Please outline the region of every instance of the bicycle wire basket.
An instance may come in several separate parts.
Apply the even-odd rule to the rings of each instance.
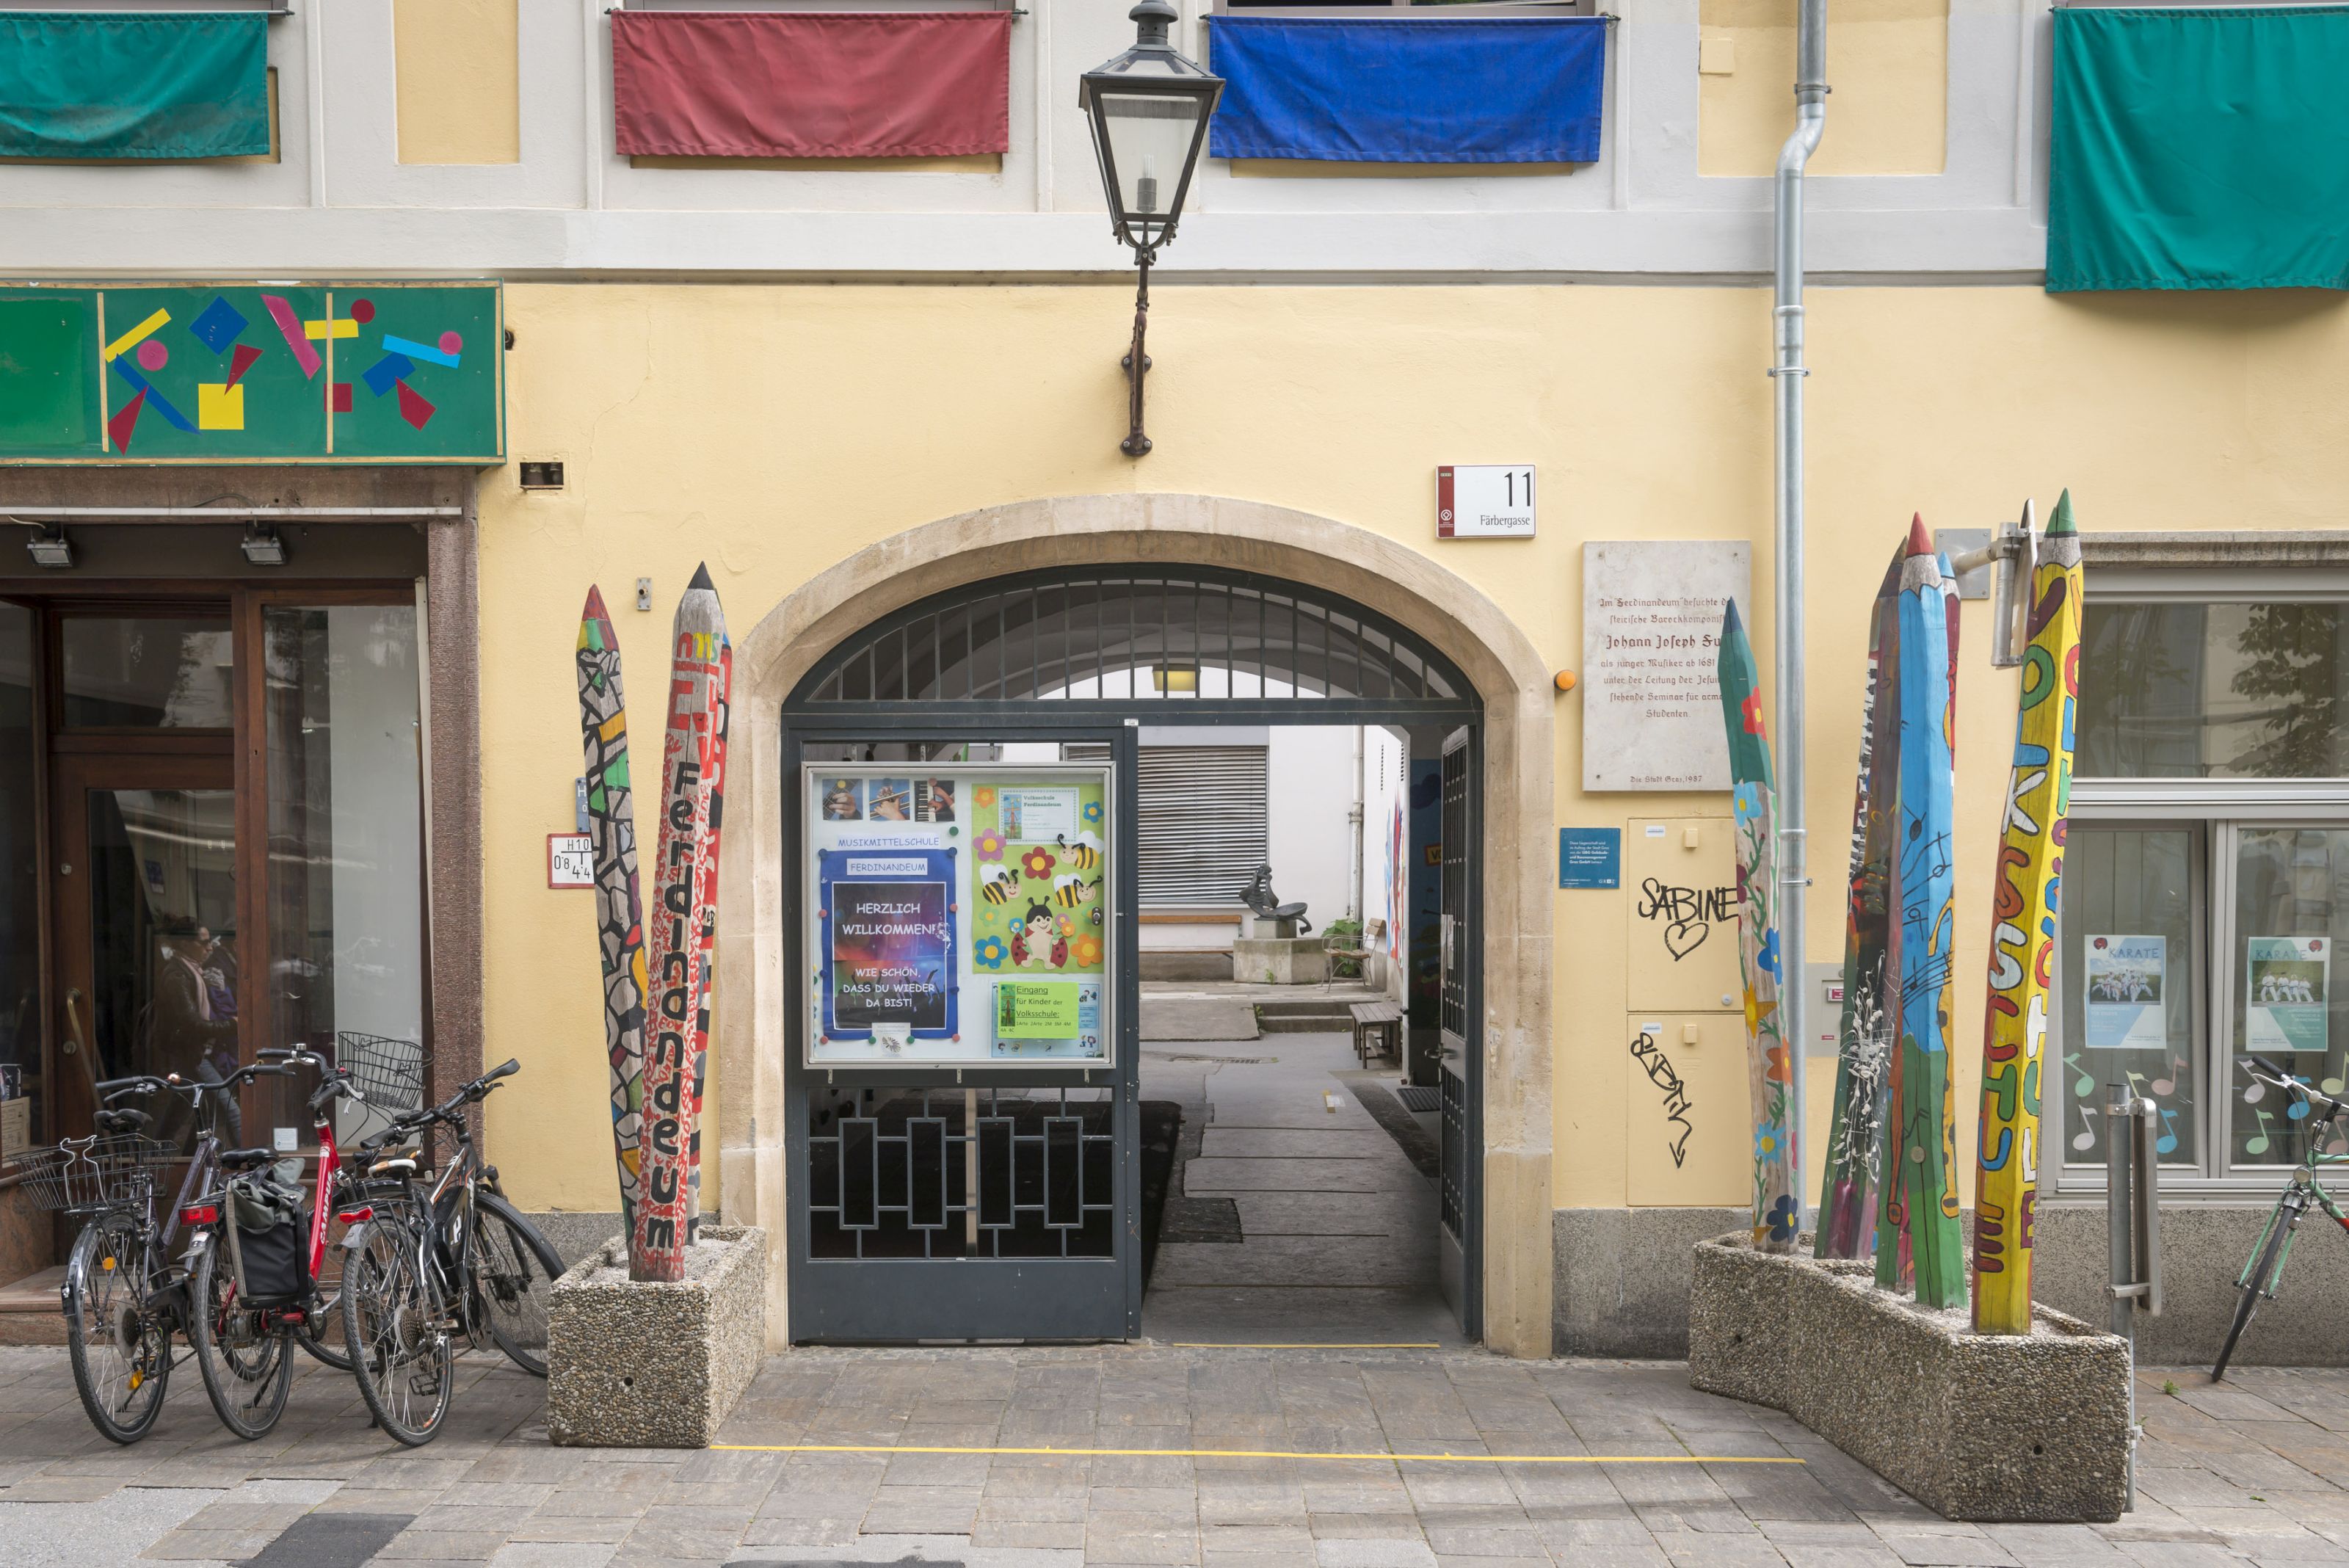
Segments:
[[[432,1058],[420,1042],[353,1032],[339,1032],[336,1036],[336,1064],[348,1072],[352,1083],[368,1105],[391,1112],[420,1110],[424,1106]]]
[[[140,1134],[126,1134],[64,1141],[57,1147],[30,1151],[17,1158],[15,1168],[38,1207],[49,1210],[71,1212],[144,1205],[152,1189],[154,1169],[181,1157],[176,1146]]]

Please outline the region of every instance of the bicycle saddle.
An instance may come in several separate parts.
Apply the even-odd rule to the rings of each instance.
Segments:
[[[275,1150],[263,1147],[223,1150],[217,1157],[222,1168],[231,1169],[248,1169],[270,1164],[281,1158]]]
[[[93,1127],[97,1133],[116,1135],[142,1132],[152,1125],[153,1119],[148,1113],[131,1108],[98,1111],[93,1117]]]

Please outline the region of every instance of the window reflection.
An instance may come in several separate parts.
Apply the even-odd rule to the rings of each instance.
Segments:
[[[2349,681],[2349,607],[2336,603],[2090,604],[2085,608],[2077,770],[2081,777],[2334,777],[2349,775],[2349,733],[2342,701]]]
[[[31,676],[35,613],[16,604],[0,604],[0,1095],[43,1094],[38,926],[39,884],[36,877],[35,784],[38,760],[34,733],[34,693]],[[32,1106],[32,1135],[37,1142],[41,1106]]]
[[[67,616],[59,623],[65,723],[69,727],[229,728],[233,724],[233,638],[227,615],[146,617]]]

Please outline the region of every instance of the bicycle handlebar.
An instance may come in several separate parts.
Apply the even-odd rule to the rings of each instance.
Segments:
[[[391,1124],[378,1138],[396,1133],[411,1132],[436,1123],[447,1123],[462,1126],[462,1118],[457,1114],[464,1105],[480,1102],[499,1086],[499,1081],[521,1071],[518,1059],[510,1058],[507,1062],[472,1080],[439,1106],[421,1109],[394,1117]]]
[[[2324,1107],[2319,1120],[2328,1122],[2349,1116],[2349,1104],[2313,1089],[2265,1057],[2255,1055],[2246,1055],[2246,1070],[2254,1078],[2292,1094],[2302,1096],[2314,1105]]]

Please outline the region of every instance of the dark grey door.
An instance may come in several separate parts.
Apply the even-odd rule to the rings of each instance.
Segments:
[[[1444,1295],[1471,1335],[1478,1332],[1478,1152],[1480,1148],[1481,1054],[1477,1047],[1475,985],[1479,903],[1475,877],[1475,748],[1472,731],[1464,727],[1447,737],[1442,756],[1440,835],[1440,965],[1439,990],[1441,1147],[1439,1266]]]
[[[1138,1330],[1140,1298],[1136,928],[1129,913],[1115,923],[1113,1064],[1094,1069],[807,1067],[795,1025],[785,1049],[790,1242],[790,1334],[796,1343],[882,1343],[1128,1339]],[[897,724],[864,735],[847,726],[785,732],[787,867],[801,865],[802,762],[929,762],[949,759],[970,737],[925,741]],[[1109,745],[1116,844],[1132,843],[1133,731],[996,726],[978,743],[1069,742]],[[1117,855],[1110,869],[1120,880],[1119,910],[1134,908],[1134,857]],[[802,953],[804,898],[793,897],[786,952]],[[790,963],[795,981],[787,1017],[806,1019],[804,965]]]

